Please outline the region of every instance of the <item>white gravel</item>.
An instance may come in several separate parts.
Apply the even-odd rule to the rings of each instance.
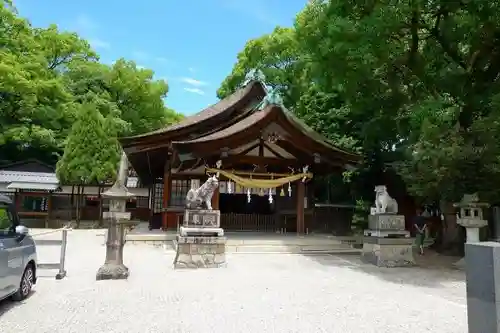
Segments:
[[[173,253],[147,245],[128,245],[125,250],[125,261],[132,273],[127,281],[95,281],[95,273],[103,261],[105,249],[100,238],[90,231],[73,231],[69,238],[67,261],[68,277],[56,282],[53,271],[40,271],[40,278],[32,297],[20,304],[5,302],[0,303],[0,333],[86,332],[93,333],[124,333],[183,332],[196,333],[225,332],[229,333],[300,332],[358,333],[425,332],[456,333],[467,332],[465,286],[459,275],[434,273],[429,275],[418,268],[406,269],[380,269],[360,264],[354,256],[312,256],[273,254],[240,254],[228,255],[228,267],[219,269],[174,271],[172,267]],[[57,260],[58,250],[44,247],[39,247],[39,261]]]

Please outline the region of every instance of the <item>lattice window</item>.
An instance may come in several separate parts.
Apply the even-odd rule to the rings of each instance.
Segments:
[[[136,206],[139,207],[144,208],[148,208],[149,206],[149,197],[137,197],[136,200]]]
[[[187,194],[187,193],[191,187],[190,184],[190,180],[186,180],[184,179],[182,180],[172,180],[172,184],[170,201],[170,205],[173,206],[184,206],[185,204],[185,198]]]
[[[155,183],[154,186],[154,193],[153,212],[155,213],[159,213],[162,211],[163,201],[163,184],[162,182],[160,183]]]

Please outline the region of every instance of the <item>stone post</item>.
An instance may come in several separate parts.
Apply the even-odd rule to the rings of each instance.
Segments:
[[[466,278],[467,300],[468,326],[468,332],[473,333],[500,333],[500,295],[496,295],[498,290],[500,293],[500,243],[494,242],[482,242],[480,243],[467,243],[465,247]]]
[[[96,276],[96,280],[110,280],[127,279],[129,275],[129,269],[123,263],[123,250],[125,242],[125,226],[130,224],[130,213],[126,213],[126,203],[128,199],[135,196],[125,187],[128,170],[128,162],[125,154],[123,153],[118,176],[116,181],[112,187],[101,195],[110,200],[110,211],[103,214],[105,218],[109,219],[109,226],[107,231],[106,252],[105,262],[98,270]]]

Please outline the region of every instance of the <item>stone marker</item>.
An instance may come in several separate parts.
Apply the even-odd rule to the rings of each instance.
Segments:
[[[483,242],[479,243],[466,243],[465,248],[466,276],[467,302],[468,324],[469,333],[500,333],[500,243],[494,242]]]
[[[375,204],[375,208],[371,210],[371,214],[368,217],[368,229],[364,231],[362,255],[362,261],[376,265],[380,267],[392,267],[411,266],[415,264],[413,253],[413,240],[410,236],[409,231],[405,230],[405,217],[398,214],[398,206],[396,201],[388,195],[385,185],[375,186],[376,197]]]
[[[177,240],[177,246],[176,255],[174,261],[174,268],[212,268],[223,267],[226,263],[225,250],[226,240],[223,229],[220,226],[220,211],[212,209],[210,201],[214,191],[218,185],[218,181],[216,176],[211,176],[199,189],[191,189],[187,194],[183,225],[179,229],[179,233],[176,238]],[[203,204],[208,209],[202,209]]]

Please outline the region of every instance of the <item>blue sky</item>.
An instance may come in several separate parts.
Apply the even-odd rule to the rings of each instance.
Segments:
[[[103,62],[110,63],[121,57],[136,61],[138,65],[153,69],[156,77],[165,79],[169,82],[170,91],[166,101],[168,106],[183,114],[192,114],[217,101],[216,91],[222,81],[230,72],[235,63],[238,52],[242,50],[247,40],[258,37],[272,31],[276,25],[290,26],[295,16],[305,5],[308,0],[145,0],[141,1],[95,0],[77,1],[73,0],[14,0],[21,16],[28,18],[34,26],[41,27],[54,23],[64,30],[75,31],[88,40],[100,55]]]

